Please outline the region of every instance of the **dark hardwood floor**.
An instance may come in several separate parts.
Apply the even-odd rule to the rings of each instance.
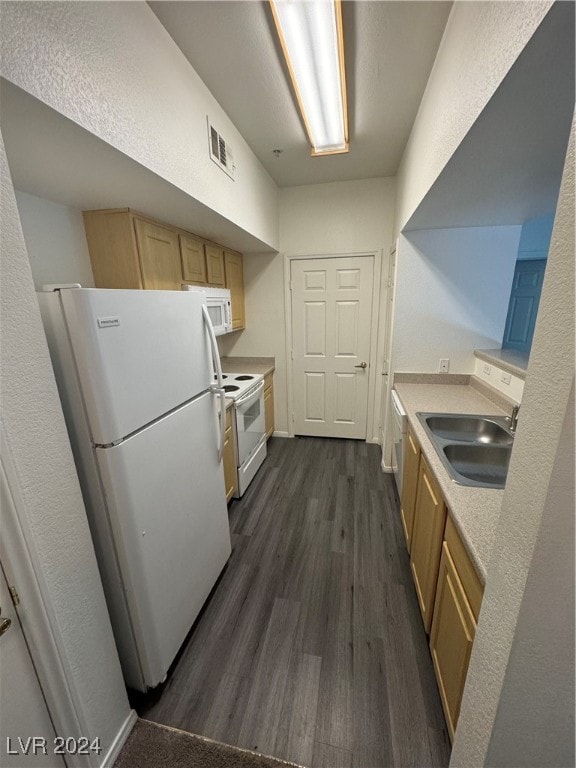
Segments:
[[[303,766],[364,768],[448,766],[450,748],[433,670],[413,585],[399,518],[398,501],[392,477],[380,471],[380,447],[356,441],[313,438],[271,439],[268,445],[268,458],[242,500],[233,502],[229,510],[234,553],[157,701],[145,700],[138,706],[140,716],[212,738],[297,762]]]

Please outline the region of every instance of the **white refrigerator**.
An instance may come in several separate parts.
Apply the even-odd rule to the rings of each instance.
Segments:
[[[214,385],[214,367],[220,363],[201,294],[190,292],[91,289],[46,287],[38,296],[50,350],[126,684],[141,692],[160,684],[230,555],[231,547],[221,456],[222,443],[215,400],[224,393]]]

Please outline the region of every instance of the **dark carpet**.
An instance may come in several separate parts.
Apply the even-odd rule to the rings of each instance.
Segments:
[[[139,719],[116,760],[113,768],[284,768],[299,765],[224,744],[170,727]]]

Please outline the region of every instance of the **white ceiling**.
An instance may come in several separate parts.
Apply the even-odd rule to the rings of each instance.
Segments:
[[[163,0],[149,5],[267,170],[280,187],[395,175],[428,79],[452,4],[438,0],[410,2],[403,0],[368,0],[342,3],[349,117],[350,152],[344,155],[310,158],[308,141],[296,105],[278,44],[268,2],[195,0],[186,2]],[[277,148],[283,150],[278,160],[272,152]]]

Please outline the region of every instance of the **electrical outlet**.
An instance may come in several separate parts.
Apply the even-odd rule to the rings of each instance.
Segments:
[[[511,374],[504,372],[502,372],[501,377],[501,381],[505,384],[510,385],[511,381]]]
[[[491,365],[486,363],[485,363],[483,367],[483,370],[484,374],[490,376],[491,374]]]
[[[440,359],[439,361],[438,372],[441,373],[448,373],[449,367],[449,359]]]

